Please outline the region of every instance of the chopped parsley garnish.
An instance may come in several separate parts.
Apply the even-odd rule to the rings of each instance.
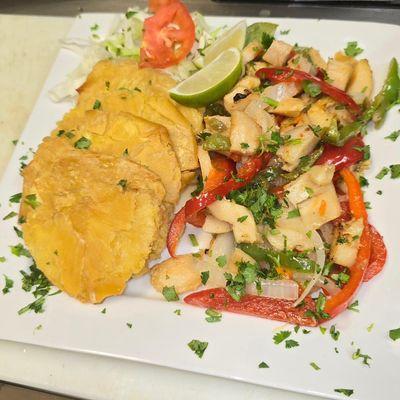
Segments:
[[[5,281],[5,285],[3,289],[2,288],[2,292],[4,295],[10,292],[14,285],[14,281],[10,278],[4,274],[3,274]]]
[[[297,208],[295,209],[294,209],[288,212],[287,218],[289,219],[294,218],[300,217],[300,212],[298,208]]]
[[[370,146],[368,145],[364,145],[366,146],[354,146],[353,148],[358,151],[362,153],[363,153],[363,160],[369,160],[370,158]]]
[[[222,255],[218,257],[217,256],[216,261],[217,263],[220,268],[224,267],[227,263],[227,259],[226,255]]]
[[[315,362],[311,362],[310,365],[314,370],[318,370],[317,371],[321,369]]]
[[[6,258],[3,256],[0,257],[0,262],[3,263],[6,261]]]
[[[222,314],[219,312],[211,308],[208,308],[205,312],[205,314],[208,316],[204,319],[209,323],[220,322],[222,318]]]
[[[123,156],[128,156],[129,154],[128,149],[126,148],[123,153]]]
[[[289,339],[285,341],[285,348],[289,349],[295,347],[299,346],[299,343],[297,341]]]
[[[305,93],[312,97],[315,97],[321,94],[321,89],[319,85],[308,80],[304,80],[302,84],[303,89]]]
[[[204,342],[194,339],[188,343],[188,347],[200,358],[202,358],[204,353],[208,346],[208,342]]]
[[[290,30],[290,29],[286,30],[281,30],[280,33],[281,35],[285,35],[289,34]]]
[[[359,182],[361,187],[365,187],[369,186],[369,182],[368,181],[364,176],[360,176],[359,178]]]
[[[329,332],[333,340],[338,341],[340,334],[340,333],[337,329],[336,331],[336,326],[334,325],[333,324],[330,328]]]
[[[66,132],[65,130],[59,130],[57,134],[58,137],[66,136],[67,138],[71,139],[76,135],[73,132],[69,131]]]
[[[265,32],[263,32],[262,35],[261,40],[261,44],[265,50],[268,50],[274,40],[274,38],[273,36],[268,34]]]
[[[18,215],[16,212],[12,211],[11,212],[7,214],[7,215],[3,217],[3,220],[7,220],[12,218]]]
[[[362,53],[363,51],[363,49],[359,47],[358,46],[358,42],[356,41],[352,41],[348,42],[346,47],[344,50],[344,51],[347,56],[354,57]]]
[[[237,217],[237,221],[241,223],[245,221],[248,217],[248,215],[243,215],[245,216],[242,216],[238,218]]]
[[[316,313],[318,318],[325,319],[329,318],[329,314],[327,314],[324,310],[326,302],[326,296],[322,293],[320,293],[317,299],[316,304]]]
[[[390,165],[391,179],[396,179],[400,177],[400,164],[392,164],[394,165]]]
[[[376,324],[372,323],[367,327],[367,331],[370,333],[374,327],[374,325]]]
[[[93,25],[90,27],[90,29],[91,31],[95,31],[99,29],[99,25],[97,23]]]
[[[133,325],[132,323],[127,322],[126,324],[129,329],[131,329]]]
[[[105,86],[108,91],[110,87],[110,81],[105,81]]]
[[[19,238],[23,238],[23,232],[20,230],[15,226],[13,228],[15,232]]]
[[[356,301],[355,301],[347,307],[348,310],[356,312],[359,312],[359,309],[357,308],[359,305],[359,303],[357,299]]]
[[[40,207],[40,203],[37,199],[37,198],[36,194],[30,194],[26,196],[24,200],[25,204],[29,205],[31,208],[36,209],[39,205]]]
[[[18,193],[13,195],[9,198],[9,201],[12,203],[20,203],[21,197],[22,197],[22,193]]]
[[[285,340],[290,337],[291,333],[290,331],[280,331],[273,336],[273,340],[275,344],[279,344]]]
[[[94,103],[92,108],[95,109],[100,109],[101,107],[101,103],[97,98]]]
[[[258,365],[258,368],[262,369],[265,368],[269,368],[269,365],[267,364],[263,361]]]
[[[118,184],[116,185],[121,186],[122,190],[125,191],[126,191],[127,187],[127,180],[125,179],[121,179],[118,183]]]
[[[192,245],[192,246],[197,247],[199,246],[199,244],[195,235],[196,234],[190,234],[188,235],[190,240],[190,241]]]
[[[380,172],[376,175],[376,179],[380,179],[380,180],[384,178],[389,172],[390,171],[389,168],[385,167],[383,167]]]
[[[178,301],[179,299],[178,294],[177,294],[174,286],[169,286],[171,287],[166,286],[164,287],[163,288],[162,293],[164,297],[167,301]]]
[[[297,324],[294,328],[294,332],[297,333],[298,333],[298,332],[300,328],[299,324],[298,326]]]
[[[335,347],[334,350],[336,354],[339,354],[339,349],[338,351],[337,347]]]
[[[44,308],[43,308],[46,298],[46,296],[41,296],[26,306],[17,311],[19,315],[21,315],[29,311],[33,311],[36,313],[42,313],[44,312]]]
[[[91,140],[83,136],[81,138],[77,140],[74,144],[74,147],[78,149],[89,149],[89,148],[91,145]]]
[[[107,312],[106,308],[103,308],[101,311],[102,314],[106,314],[106,310]]]
[[[279,104],[279,102],[269,97],[262,97],[262,101],[268,105],[274,108],[276,108]]]
[[[376,194],[381,195],[383,194],[383,191],[382,190],[378,190],[376,193]]]
[[[322,334],[324,335],[326,332],[327,328],[322,326],[319,327],[319,328]]]
[[[395,130],[397,131],[394,131],[389,135],[384,138],[387,139],[388,139],[394,142],[395,142],[400,135],[400,130]]]
[[[12,140],[12,143],[15,147],[17,145],[18,141],[18,139],[14,139],[16,140]]]
[[[370,367],[369,360],[373,360],[371,359],[373,358],[366,354],[362,354],[360,349],[358,347],[357,351],[352,354],[352,359],[354,360],[358,360],[356,359],[362,358],[363,359],[362,363]]]
[[[205,271],[201,272],[201,281],[204,286],[207,282],[209,278],[209,273],[210,275],[209,271]]]
[[[337,389],[334,389],[335,392],[340,393],[348,397],[350,397],[354,392],[354,390],[352,389],[348,389],[341,388]]]
[[[398,329],[393,329],[389,331],[389,337],[394,341],[395,341],[399,339],[400,339],[400,328],[396,328]]]
[[[302,333],[304,334],[308,334],[312,332],[310,331],[312,330],[302,329]]]
[[[174,309],[174,314],[178,315],[179,317],[181,314],[181,310],[180,309],[176,309],[175,311]]]
[[[305,189],[306,191],[310,198],[311,197],[312,197],[314,193],[314,192],[311,188],[307,187],[305,187]],[[310,233],[311,235],[311,232]]]
[[[246,149],[249,148],[249,144],[247,143],[242,142],[244,143],[240,143],[240,145],[242,149]]]
[[[127,11],[125,14],[126,19],[129,19],[138,13],[135,11]]]
[[[27,249],[20,243],[19,244],[12,246],[10,246],[11,252],[14,255],[18,257],[23,256],[30,258],[31,256],[31,255]]]

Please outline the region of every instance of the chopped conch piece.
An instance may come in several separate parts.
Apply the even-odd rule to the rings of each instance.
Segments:
[[[253,99],[251,91],[248,89],[240,86],[236,86],[232,91],[225,95],[223,100],[225,109],[230,113],[236,110],[243,111],[247,106],[252,99]]]
[[[326,110],[323,106],[323,102],[318,101],[313,103],[307,112],[307,117],[308,115],[310,125],[314,127],[319,126],[317,127],[324,128],[329,128],[334,121],[334,115]]]
[[[312,63],[305,57],[302,55],[297,54],[291,58],[288,62],[287,64],[290,68],[303,71],[307,73],[309,73],[312,71],[313,67]]]
[[[370,98],[372,92],[373,84],[373,80],[372,71],[367,59],[361,59],[355,66],[347,88],[347,93],[354,99],[357,104],[363,104],[366,99]]]
[[[281,66],[285,65],[289,58],[293,48],[291,45],[279,40],[274,40],[271,45],[263,56],[263,60],[272,65],[273,66]]]
[[[255,154],[258,149],[259,145],[259,139],[262,132],[261,128],[252,118],[242,111],[233,111],[231,115],[231,128],[230,132],[231,150],[233,152],[237,152],[242,154],[251,155]]]
[[[311,250],[314,246],[313,241],[303,232],[297,230],[284,228],[278,228],[274,230],[267,230],[266,235],[268,241],[276,250],[281,251],[285,250],[285,248],[289,250],[293,250],[294,249],[300,251]],[[298,220],[297,224],[301,224],[301,220],[298,216]]]
[[[339,61],[335,59],[330,59],[327,66],[327,74],[329,79],[330,84],[338,88],[338,89],[345,90],[348,83],[350,79],[353,69],[352,63],[345,61]]]
[[[278,105],[274,108],[271,107],[269,111],[274,114],[276,114],[288,117],[298,117],[306,106],[306,105],[301,99],[297,98],[288,98],[278,103]]]
[[[218,219],[212,215],[207,215],[203,226],[202,225],[202,229],[206,232],[214,234],[219,234],[228,232],[232,231],[232,225],[229,223]]]
[[[253,99],[248,105],[244,111],[247,115],[253,119],[261,128],[263,133],[271,130],[276,126],[275,117],[267,112],[265,109],[266,105],[261,99]]]
[[[239,87],[251,90],[255,89],[259,87],[261,83],[260,79],[258,77],[250,76],[245,76],[237,83],[235,87]]]
[[[234,236],[237,243],[252,243],[259,242],[260,238],[254,218],[251,212],[246,207],[237,204],[226,199],[222,199],[211,204],[208,209],[215,217],[232,225]]]
[[[326,223],[335,219],[340,216],[341,212],[340,204],[333,184],[330,183],[325,191],[309,199],[302,202],[298,205],[299,211],[305,227],[309,230],[313,230],[317,229]]]
[[[311,60],[312,64],[316,67],[326,70],[327,66],[327,64],[326,62],[321,55],[319,51],[313,48],[310,48],[308,52],[308,54]]]
[[[263,53],[263,48],[261,44],[257,41],[251,41],[242,51],[242,61],[244,65],[245,65],[256,58]]]
[[[300,125],[296,127],[285,132],[286,135],[290,135],[290,142],[282,146],[278,149],[277,154],[282,160],[284,162],[283,169],[287,171],[291,171],[295,169],[298,165],[301,157],[308,155],[315,147],[319,141],[319,138],[315,136],[309,126],[305,125]],[[292,140],[298,139],[298,143]]]
[[[180,255],[174,258],[170,258],[154,266],[151,270],[151,283],[155,290],[162,292],[164,287],[174,287],[177,294],[197,289],[201,284],[201,280],[199,270],[197,266],[198,260],[191,254],[186,254],[184,255]]]
[[[297,95],[301,90],[301,86],[294,82],[283,82],[268,87],[263,90],[261,97],[267,97],[274,100],[278,102],[291,98]]]
[[[268,64],[262,61],[257,61],[249,63],[246,66],[246,75],[251,76],[255,76],[256,72],[260,69],[263,68],[268,67]]]
[[[330,253],[330,259],[335,263],[350,268],[355,263],[360,243],[360,238],[364,228],[363,218],[359,219],[354,219],[348,222],[343,223],[335,232],[335,239],[332,245]]]

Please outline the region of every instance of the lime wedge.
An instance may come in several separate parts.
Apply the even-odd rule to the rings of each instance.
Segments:
[[[204,50],[204,65],[208,64],[218,57],[222,52],[233,47],[242,50],[244,46],[246,35],[246,31],[247,25],[245,20],[239,22],[227,31],[221,36],[211,45]]]
[[[239,78],[242,70],[241,53],[237,48],[231,48],[221,53],[216,59],[199,71],[180,83],[169,91],[171,97],[178,102],[187,106],[198,107],[204,106],[213,102],[223,97],[235,84]]]

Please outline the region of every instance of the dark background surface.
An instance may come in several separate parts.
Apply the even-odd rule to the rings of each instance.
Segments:
[[[185,2],[192,11],[197,10],[203,13],[213,15],[235,15],[303,18],[338,19],[383,22],[400,25],[400,0],[354,1],[312,1],[308,0],[276,1],[270,1],[254,0],[250,1],[220,0],[186,0]],[[133,5],[145,6],[147,1],[125,0],[0,0],[0,13],[69,16],[74,16],[81,12],[121,12]]]

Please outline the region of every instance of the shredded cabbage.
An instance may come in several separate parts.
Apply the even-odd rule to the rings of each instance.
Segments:
[[[85,81],[88,75],[98,61],[109,58],[127,58],[139,60],[144,20],[150,15],[137,7],[129,9],[124,15],[117,17],[109,32],[102,38],[97,34],[92,34],[90,39],[73,38],[62,41],[62,48],[69,50],[81,56],[82,60],[79,66],[67,75],[66,79],[49,91],[50,98],[55,102],[72,99],[78,95],[77,90]],[[195,11],[192,15],[195,26],[196,41],[188,57],[177,65],[163,70],[168,73],[175,79],[180,81],[185,79],[202,67],[203,50],[214,42],[224,31],[226,27],[220,27],[214,30],[207,24],[203,15]]]

